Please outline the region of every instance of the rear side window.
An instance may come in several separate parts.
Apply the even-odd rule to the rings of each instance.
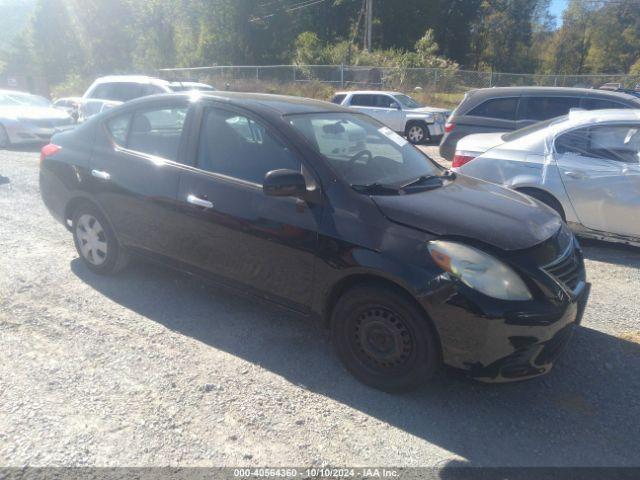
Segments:
[[[488,100],[477,106],[466,115],[474,116],[507,120],[515,120],[518,101],[518,97],[513,97],[511,98],[500,98]]]
[[[331,102],[335,104],[342,104],[342,103],[346,97],[346,94],[337,94],[339,95],[335,95],[332,99]]]
[[[567,114],[571,108],[579,108],[581,99],[572,97],[523,97],[521,101],[522,103],[520,119],[527,120],[545,120]]]
[[[145,85],[131,82],[113,82],[111,83],[103,83],[98,85],[89,96],[91,98],[114,101],[118,101],[125,102],[145,95]]]
[[[143,87],[143,91],[144,95],[151,95],[165,93],[165,90],[164,90],[160,87],[156,85],[148,84]]]
[[[350,105],[355,106],[364,106],[371,107],[376,106],[376,100],[375,95],[363,94],[355,94],[351,99]]]
[[[627,105],[609,100],[592,98],[584,100],[584,108],[588,110],[609,109],[615,109],[632,108]]]
[[[178,152],[183,128],[187,113],[187,107],[164,108],[136,112],[133,116],[127,143],[128,149],[174,161],[178,161]]]
[[[125,146],[130,123],[132,115],[130,114],[126,114],[115,117],[107,122],[107,128],[116,143],[120,146]]]
[[[565,154],[569,153],[582,156],[589,156],[589,128],[582,128],[580,129],[573,130],[559,136],[555,141],[555,149],[558,154]]]
[[[89,95],[89,98],[102,99],[108,99],[109,92],[110,88],[110,84],[106,84],[104,83],[96,86],[93,90]]]
[[[144,95],[144,85],[136,83],[118,82],[112,84],[107,99],[116,101],[120,101],[125,102]]]

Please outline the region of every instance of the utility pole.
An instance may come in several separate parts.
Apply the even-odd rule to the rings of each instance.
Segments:
[[[365,16],[365,26],[364,49],[368,52],[370,52],[372,48],[372,20],[373,16],[372,12],[373,6],[373,0],[365,0],[365,7],[366,11]]]

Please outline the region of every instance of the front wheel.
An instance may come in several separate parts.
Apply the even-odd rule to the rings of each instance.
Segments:
[[[430,140],[430,135],[425,125],[420,123],[415,122],[408,124],[405,130],[405,135],[409,142],[415,145],[419,144],[426,141]]]
[[[72,223],[74,241],[77,251],[87,268],[96,273],[103,274],[115,273],[126,266],[128,259],[126,253],[120,246],[114,233],[106,219],[96,207],[87,203],[78,207],[74,213]]]
[[[346,292],[339,300],[334,310],[331,321],[331,334],[339,356],[348,371],[364,384],[385,391],[400,391],[412,389],[426,383],[437,369],[439,362],[438,342],[423,312],[412,302],[403,295],[390,288],[374,286],[355,287]]]

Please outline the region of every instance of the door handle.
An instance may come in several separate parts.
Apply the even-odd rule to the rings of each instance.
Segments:
[[[91,175],[94,177],[104,180],[110,180],[110,174],[107,172],[93,169],[92,171],[91,169]]]
[[[586,176],[581,172],[571,171],[564,171],[565,175],[571,178],[576,179],[582,179]]]
[[[213,203],[205,199],[199,197],[192,194],[187,195],[187,202],[191,204],[205,208],[213,208]]]

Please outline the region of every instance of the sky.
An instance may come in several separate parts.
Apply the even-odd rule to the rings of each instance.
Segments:
[[[550,13],[556,17],[556,23],[559,27],[561,25],[562,13],[565,9],[569,0],[552,0],[550,6]]]

